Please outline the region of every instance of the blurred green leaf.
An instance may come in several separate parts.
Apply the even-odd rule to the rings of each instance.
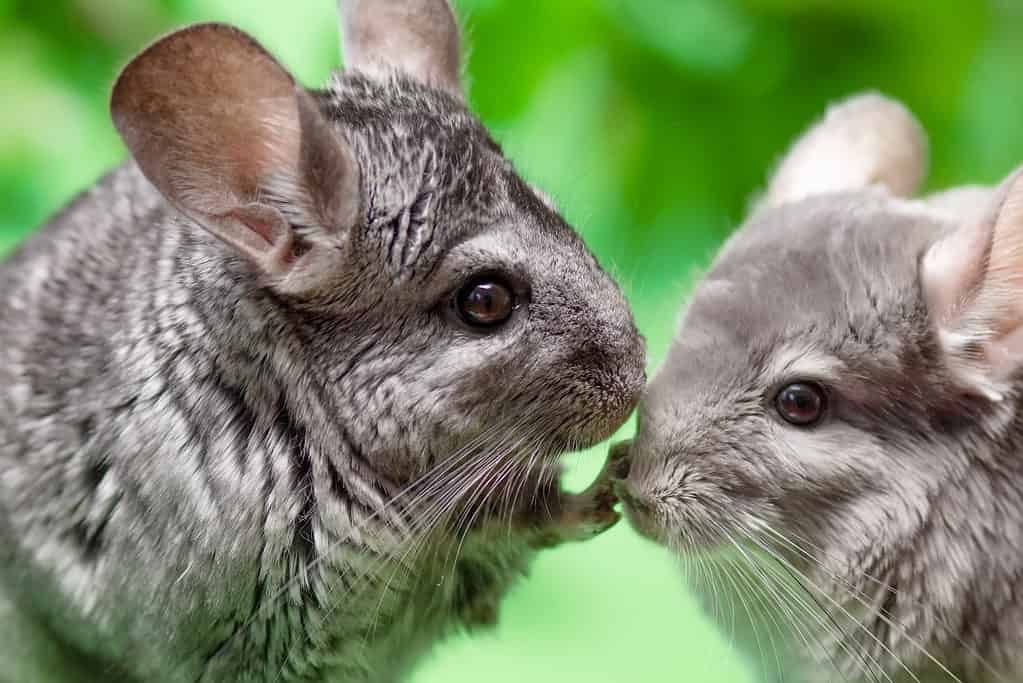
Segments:
[[[648,0],[642,3],[626,0],[610,0],[617,11],[619,23],[636,38],[637,42],[658,51],[682,67],[710,75],[719,74],[735,69],[747,55],[754,28],[751,18],[737,11],[730,2],[719,0]]]

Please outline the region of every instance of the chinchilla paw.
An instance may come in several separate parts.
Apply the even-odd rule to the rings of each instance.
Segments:
[[[561,515],[553,521],[552,533],[543,535],[539,545],[555,545],[560,542],[589,540],[612,528],[622,516],[614,509],[618,501],[614,491],[614,483],[628,475],[629,442],[623,442],[612,447],[607,460],[596,480],[584,491],[578,494],[563,494]]]

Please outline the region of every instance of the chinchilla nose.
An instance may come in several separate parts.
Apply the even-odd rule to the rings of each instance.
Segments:
[[[588,377],[599,394],[601,408],[615,425],[625,420],[639,402],[646,384],[645,363],[645,342],[629,321],[629,325],[592,325],[578,331],[581,341],[568,360],[569,364],[587,369]]]
[[[605,346],[603,353],[607,367],[611,369],[609,380],[613,381],[620,394],[622,405],[627,407],[630,412],[639,403],[646,385],[646,343],[630,318],[629,320],[608,327],[602,336]]]

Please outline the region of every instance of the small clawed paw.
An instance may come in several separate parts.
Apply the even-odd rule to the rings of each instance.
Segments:
[[[607,508],[595,508],[584,513],[578,519],[568,535],[568,540],[583,541],[596,537],[613,527],[621,519],[621,514],[609,507]]]
[[[608,530],[618,522],[622,515],[614,509],[618,501],[614,491],[615,482],[627,477],[629,469],[629,450],[630,442],[623,442],[612,447],[607,460],[596,480],[582,493],[571,497],[566,502],[564,525],[564,533],[566,540],[588,540]]]
[[[624,479],[628,477],[631,464],[630,458],[632,442],[630,439],[613,445],[609,453],[608,459],[604,467],[603,475],[605,471],[609,477],[613,479]]]

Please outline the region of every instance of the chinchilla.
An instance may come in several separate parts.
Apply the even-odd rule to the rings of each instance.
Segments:
[[[644,382],[644,350],[623,295],[547,199],[523,180],[463,101],[457,24],[445,0],[351,0],[340,3],[346,67],[322,90],[304,90],[256,41],[229,25],[194,25],[157,41],[127,66],[113,87],[112,118],[133,158],[72,202],[0,266],[0,584],[7,604],[0,619],[0,679],[15,681],[391,682],[400,679],[437,638],[455,629],[494,622],[499,599],[539,548],[593,535],[617,521],[608,470],[582,495],[561,492],[557,455],[605,440],[632,410]]]
[[[788,681],[961,681],[965,683],[1023,680],[1023,204],[1023,171],[1017,170],[996,188],[971,186],[913,199],[926,167],[927,147],[923,130],[903,105],[868,93],[838,104],[792,147],[747,222],[728,240],[694,292],[669,351],[641,404],[638,434],[631,448],[631,472],[620,488],[630,520],[641,533],[676,550],[688,563],[714,563],[695,583],[726,630],[734,607],[742,640],[766,678]]]

